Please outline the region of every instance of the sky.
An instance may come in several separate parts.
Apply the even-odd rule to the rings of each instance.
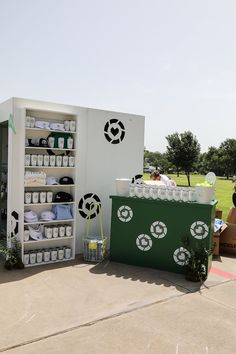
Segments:
[[[227,138],[236,138],[236,0],[230,0],[0,0],[0,103],[11,97],[18,97],[145,115],[145,148],[151,151],[165,152],[167,143],[166,136],[176,132],[180,133],[190,130],[196,137],[201,146],[201,152],[206,152],[211,145],[217,147]]]

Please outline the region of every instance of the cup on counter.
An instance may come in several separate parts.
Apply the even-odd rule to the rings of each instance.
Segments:
[[[135,188],[135,196],[139,198],[143,198],[143,192],[144,188],[143,185],[139,185],[137,184]]]
[[[160,188],[158,190],[158,196],[160,200],[165,200],[167,196],[167,191],[165,186],[160,186]]]
[[[130,197],[134,197],[135,195],[135,185],[134,184],[130,184],[129,189],[129,195]]]

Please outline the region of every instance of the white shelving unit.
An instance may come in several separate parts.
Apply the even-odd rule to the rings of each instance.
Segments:
[[[71,248],[72,252],[68,260],[74,258],[75,254],[83,254],[83,239],[86,234],[88,215],[91,203],[96,203],[101,205],[104,234],[108,237],[108,249],[109,244],[111,217],[111,201],[110,196],[116,193],[115,182],[116,178],[126,177],[135,179],[142,173],[143,163],[144,135],[144,117],[140,115],[103,110],[85,107],[13,97],[0,104],[0,123],[6,127],[7,146],[4,161],[7,167],[7,214],[5,235],[8,247],[12,247],[12,238],[16,237],[22,241],[22,256],[27,252],[43,249],[62,247]],[[41,223],[44,227],[60,225],[68,223],[73,227],[73,233],[70,238],[59,238],[37,241],[24,242],[24,228],[30,226],[24,222],[24,211],[32,210],[39,215],[44,210],[55,208],[55,200],[50,203],[25,204],[24,197],[24,192],[39,192],[41,191],[51,192],[55,194],[61,191],[69,193],[73,196],[73,203],[69,204],[74,211],[73,220]],[[47,138],[51,133],[58,133],[58,130],[45,129],[46,125],[41,128],[33,126],[26,126],[26,116],[34,117],[38,120],[57,123],[76,120],[76,131],[72,132],[66,128],[64,132],[72,135],[74,142],[73,146],[48,148],[44,146],[35,146],[35,141],[31,141],[26,144],[25,139]],[[25,155],[43,155],[50,154],[50,150],[57,155],[68,154],[75,157],[74,167],[64,167],[50,166],[50,161],[48,166],[26,166]],[[46,185],[42,182],[24,186],[24,174],[30,171],[37,173],[41,171],[49,177],[55,177],[59,179],[64,176],[73,177],[73,183],[66,185]],[[91,227],[91,234],[99,235],[100,231],[99,220],[99,209],[95,207],[92,214]],[[62,260],[53,259],[44,263],[56,263]],[[31,266],[43,263],[37,262]],[[32,226],[38,227],[39,223]]]
[[[67,184],[49,185],[45,184],[39,185],[24,185],[24,192],[38,192],[52,190],[53,196],[53,201],[48,203],[28,203],[23,202],[23,206],[24,212],[31,210],[38,215],[38,221],[30,222],[22,221],[22,230],[21,234],[24,235],[26,229],[31,234],[32,227],[36,229],[41,225],[43,239],[34,240],[30,236],[28,241],[22,240],[22,259],[27,267],[46,264],[67,261],[75,258],[76,217],[75,202],[76,197],[75,190],[75,185],[77,184],[76,169],[77,160],[76,137],[76,131],[63,131],[30,127],[25,127],[25,143],[33,140],[42,138],[47,139],[51,133],[62,134],[64,137],[69,136],[73,138],[73,147],[67,148],[65,143],[63,148],[53,147],[31,146],[25,146],[25,155],[41,155],[49,155],[48,150],[52,154],[64,156],[66,155],[73,156],[75,161],[73,166],[50,166],[38,165],[34,166],[30,165],[24,165],[24,174],[29,171],[35,172],[44,172],[46,176],[55,177],[58,181],[65,176],[73,178],[74,184]],[[27,123],[27,117],[32,117],[39,121],[46,121],[50,123],[62,123],[65,121],[75,121],[77,127],[77,116],[56,112],[29,109],[25,108],[25,126]],[[43,211],[53,211],[53,207],[66,204],[70,206],[73,219],[40,220],[40,216]],[[60,226],[72,226],[72,235],[60,237],[58,232],[58,236],[48,238],[44,227],[48,227],[53,229],[58,227],[58,231]],[[60,191],[70,193],[73,197],[73,202],[63,203],[58,203],[54,201],[55,195]],[[56,252],[65,252],[63,258],[55,256]],[[47,252],[47,260],[44,260],[44,256]],[[54,256],[52,259],[52,252],[54,252]]]

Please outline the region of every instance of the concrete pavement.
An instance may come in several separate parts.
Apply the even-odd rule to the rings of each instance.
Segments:
[[[81,259],[68,263],[35,267],[14,271],[7,271],[2,268],[0,272],[0,352],[14,354],[43,353],[47,354],[108,353],[161,353],[196,354],[200,353],[229,354],[236,353],[236,256],[221,256],[213,261],[212,270],[205,284],[199,289],[199,283],[192,283],[185,280],[183,275],[165,272],[153,269],[132,266],[106,261],[100,264],[86,264]]]

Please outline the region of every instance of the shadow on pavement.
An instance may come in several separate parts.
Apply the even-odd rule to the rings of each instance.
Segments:
[[[97,264],[93,267],[88,270],[94,274],[105,274],[108,276],[113,276],[134,281],[138,281],[167,287],[175,287],[179,291],[183,293],[195,292],[200,290],[201,284],[197,282],[198,283],[193,283],[186,280],[183,274],[172,273],[151,268],[147,268],[119,263],[108,261],[110,260],[106,260],[102,262]]]

